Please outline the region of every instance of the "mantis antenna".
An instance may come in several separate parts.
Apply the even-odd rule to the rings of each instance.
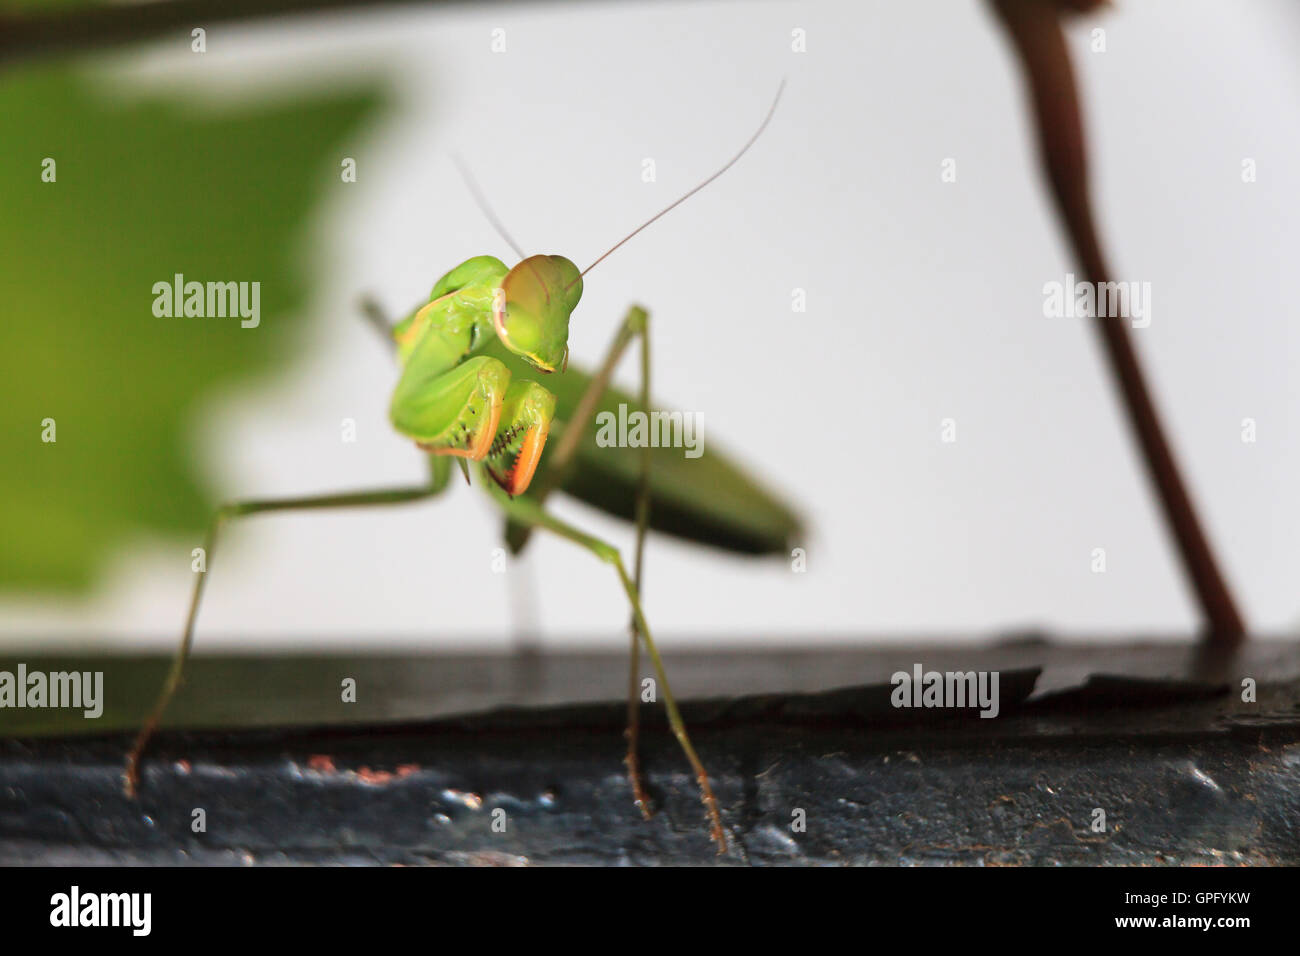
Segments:
[[[453,152],[452,159],[478,207],[501,238],[511,247],[521,260],[527,259],[526,255],[521,248],[510,235],[492,209],[474,177],[459,155]]]
[[[528,262],[528,257],[507,231],[487,201],[475,178],[458,154],[453,153],[452,158],[466,185],[479,208],[501,238],[510,246],[523,262]],[[549,292],[534,266],[529,262],[529,268],[545,291],[549,302]],[[461,466],[468,483],[469,479],[468,466],[462,461]],[[565,361],[567,367],[567,352]]]
[[[753,145],[765,130],[775,112],[786,83],[783,78],[768,111],[758,128],[740,150],[728,162],[706,179],[650,218],[620,240],[580,273],[580,279],[616,250],[646,228],[710,184],[733,166]]]

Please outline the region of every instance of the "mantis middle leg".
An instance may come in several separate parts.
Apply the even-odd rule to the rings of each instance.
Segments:
[[[611,379],[615,367],[634,338],[640,337],[641,378],[639,396],[642,408],[650,409],[650,352],[647,311],[634,305],[628,312],[613,341],[600,368],[588,386],[552,453],[549,477],[533,500],[503,495],[494,488],[489,489],[510,519],[528,527],[542,527],[585,547],[603,561],[614,565],[631,606],[631,644],[628,688],[627,765],[636,803],[648,819],[651,813],[638,758],[640,642],[644,641],[663,691],[670,725],[694,771],[710,821],[710,832],[721,853],[726,849],[725,835],[718,806],[706,772],[691,742],[641,607],[644,545],[649,516],[651,447],[647,444],[641,451],[635,504],[636,532],[633,575],[629,576],[618,549],[573,527],[545,511],[540,505],[550,490],[560,484],[576,452],[579,441]]]
[[[430,482],[426,485],[401,488],[293,498],[250,500],[228,503],[218,510],[208,530],[204,550],[206,561],[210,562],[220,529],[227,520],[262,513],[309,510],[339,509],[352,507],[406,504],[429,498],[441,492],[447,483],[448,470],[445,464],[434,464]],[[138,792],[142,757],[167,708],[183,680],[185,668],[191,651],[198,613],[210,567],[196,574],[183,636],[157,701],[143,724],[127,757],[125,771],[125,791],[129,797]]]
[[[534,501],[524,497],[512,498],[493,483],[485,481],[484,485],[509,518],[528,526],[544,528],[585,548],[602,561],[614,567],[631,607],[632,614],[663,691],[666,711],[672,731],[693,769],[710,822],[710,834],[720,854],[726,851],[726,838],[719,809],[706,772],[690,739],[670,687],[662,661],[645,618],[634,580],[628,573],[618,549],[606,542],[582,531],[549,513]]]
[[[649,316],[643,307],[631,306],[619,327],[600,367],[588,385],[552,452],[548,478],[536,489],[535,498],[540,506],[549,492],[562,483],[577,451],[578,443],[610,382],[614,370],[634,338],[640,337],[641,368],[639,398],[642,409],[650,410],[650,361]],[[638,752],[639,718],[640,626],[634,613],[629,621],[630,641],[626,737],[628,745],[625,761],[635,803],[647,820],[653,814],[640,765]],[[643,562],[645,537],[649,521],[651,448],[647,443],[641,450],[635,498],[635,516],[636,530],[633,579],[638,598],[643,594]]]

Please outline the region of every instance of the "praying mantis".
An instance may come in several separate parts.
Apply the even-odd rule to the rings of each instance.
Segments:
[[[426,302],[393,327],[373,314],[394,345],[401,371],[388,409],[391,425],[429,457],[429,480],[417,486],[306,497],[236,501],[220,507],[210,525],[205,547],[209,568],[219,529],[231,519],[266,513],[409,504],[438,496],[449,487],[453,458],[469,481],[471,468],[506,519],[506,540],[517,553],[535,528],[548,531],[583,548],[614,569],[631,611],[626,765],[635,805],[648,820],[652,812],[638,757],[640,648],[643,644],[661,688],[669,725],[694,774],[713,842],[721,854],[728,847],[721,813],[707,773],[686,729],[640,599],[645,539],[649,528],[751,555],[786,552],[800,525],[791,510],[715,452],[687,463],[664,448],[597,448],[590,427],[597,409],[631,402],[609,383],[615,367],[634,339],[640,342],[640,409],[650,410],[649,314],[640,305],[630,307],[595,375],[568,368],[570,320],[582,297],[584,277],[620,246],[729,170],[756,142],[772,119],[784,88],[783,81],[757,131],[724,166],[618,241],[584,270],[560,255],[527,255],[505,231],[463,166],[461,172],[488,220],[520,259],[512,268],[490,254],[471,257],[439,278]],[[125,790],[132,797],[140,790],[142,758],[184,676],[207,576],[204,570],[196,574],[181,642],[153,709],[143,723],[126,760]],[[636,525],[632,573],[616,547],[560,518],[544,507],[547,495],[560,489]],[[539,372],[555,390],[534,380]]]

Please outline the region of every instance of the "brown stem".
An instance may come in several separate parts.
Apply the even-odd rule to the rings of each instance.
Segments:
[[[1075,253],[1089,282],[1107,283],[1110,276],[1095,227],[1088,190],[1085,147],[1077,89],[1057,9],[1039,0],[991,0],[1019,55],[1032,96],[1042,162],[1060,215],[1064,220]],[[1113,375],[1121,391],[1129,417],[1169,527],[1175,539],[1208,626],[1206,638],[1211,645],[1231,647],[1245,639],[1245,627],[1217,565],[1165,437],[1125,324],[1099,314],[1094,321]]]

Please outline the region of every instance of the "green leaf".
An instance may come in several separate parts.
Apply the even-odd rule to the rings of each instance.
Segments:
[[[0,76],[0,113],[6,120],[0,163],[0,434],[5,444],[0,482],[0,589],[86,589],[110,555],[128,539],[151,533],[195,533],[206,525],[215,502],[215,492],[195,467],[196,426],[215,394],[289,368],[296,355],[312,280],[302,267],[305,229],[314,205],[339,178],[341,157],[356,154],[361,124],[381,106],[382,92],[374,86],[274,103],[212,109],[173,93],[163,98],[101,98],[86,79],[64,68],[10,70]],[[176,272],[191,280],[260,282],[260,326],[242,329],[239,318],[155,317],[153,284],[171,281]],[[56,443],[42,442],[44,419],[55,419]],[[55,160],[55,182],[41,181],[44,159]]]

